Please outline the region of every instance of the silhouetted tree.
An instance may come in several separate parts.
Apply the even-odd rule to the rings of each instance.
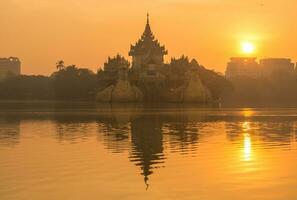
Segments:
[[[65,69],[64,61],[62,60],[61,60],[57,62],[56,65],[57,70],[60,70]]]
[[[0,99],[13,99],[15,100],[20,99],[18,100],[27,99],[34,99],[38,100],[45,99],[53,99],[53,90],[52,83],[50,78],[45,76],[37,76],[21,75],[19,76],[9,76],[5,79],[0,82]]]
[[[295,104],[297,100],[297,81],[293,76],[292,78],[286,77],[275,76],[271,78],[260,78],[256,79],[247,77],[233,78],[231,81],[234,87],[234,92],[226,100],[227,103],[231,103],[238,102],[242,104],[253,104],[257,105],[262,104],[267,106],[269,104],[281,104],[286,105],[291,104]]]
[[[74,65],[70,65],[52,74],[51,76],[55,93],[57,99],[69,99],[73,100],[90,99],[94,99],[95,97],[95,91],[97,87],[97,79],[96,74],[89,70],[90,69],[78,68]]]
[[[225,79],[225,77],[211,70],[206,69],[204,66],[201,65],[194,59],[190,62],[187,56],[182,56],[178,59],[174,58],[171,59],[171,63],[167,66],[165,66],[164,74],[165,72],[169,78],[169,87],[177,87],[181,86],[185,83],[186,77],[186,72],[194,68],[198,69],[199,76],[203,84],[211,91],[212,97],[216,100],[221,98],[227,93],[231,92],[233,89],[231,82]]]

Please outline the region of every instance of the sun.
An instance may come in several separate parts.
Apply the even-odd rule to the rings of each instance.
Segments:
[[[242,52],[246,54],[249,54],[254,53],[255,49],[254,43],[253,45],[251,42],[243,42],[241,45]]]

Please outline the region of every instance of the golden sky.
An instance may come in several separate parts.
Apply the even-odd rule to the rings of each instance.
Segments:
[[[245,41],[252,42],[256,47],[255,55],[259,57],[288,57],[297,60],[297,34],[296,15],[297,1],[293,0],[170,0],[53,0],[0,0],[0,57],[17,56],[22,60],[22,72],[28,74],[41,74],[48,75],[54,71],[56,61],[63,59],[66,64],[75,64],[80,67],[88,67],[94,71],[103,64],[107,57],[119,53],[128,58],[128,51],[131,43],[135,42],[143,32],[146,21],[146,12],[150,13],[152,30],[161,43],[165,45],[169,52],[166,60],[184,54],[197,59],[199,63],[223,73],[229,57],[242,55],[239,44]]]

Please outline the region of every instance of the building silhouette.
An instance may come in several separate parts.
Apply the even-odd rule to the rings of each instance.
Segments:
[[[258,62],[256,57],[233,57],[227,65],[225,74],[226,78],[230,80],[238,78],[245,78],[243,77],[257,79],[261,78],[270,79],[280,77],[288,78],[296,75],[296,70],[294,64],[291,59],[283,58],[268,58],[262,59]]]
[[[281,58],[268,58],[260,60],[260,65],[262,73],[262,76],[267,77],[275,77],[279,76],[288,77],[294,75],[294,67],[295,69],[294,63],[291,62],[291,59]]]
[[[240,77],[259,78],[261,75],[261,73],[259,69],[259,64],[256,57],[232,57],[230,60],[230,62],[228,62],[225,74],[227,79],[240,78]]]
[[[100,102],[153,102],[180,102],[203,103],[210,101],[212,96],[211,93],[207,87],[202,81],[199,73],[207,71],[204,67],[200,66],[196,60],[189,61],[187,57],[183,56],[179,59],[172,58],[171,63],[164,63],[164,57],[168,52],[163,44],[162,46],[152,32],[149,19],[149,15],[147,15],[147,19],[144,31],[140,38],[135,44],[131,45],[129,54],[132,58],[132,62],[131,64],[123,57],[119,55],[109,59],[104,65],[103,70],[98,70],[98,76],[101,87],[98,92],[96,99]],[[216,74],[212,75],[215,77],[220,76]]]
[[[151,30],[149,19],[149,15],[147,15],[147,21],[144,32],[141,37],[135,44],[136,45],[131,45],[130,49],[129,56],[132,56],[132,68],[134,69],[145,68],[145,72],[146,71],[148,76],[153,75],[157,72],[156,71],[155,67],[162,66],[164,63],[164,56],[168,54],[168,52],[165,48],[165,46],[160,45],[159,40],[155,39],[154,35]]]
[[[0,58],[0,79],[2,79],[6,77],[11,74],[12,75],[20,75],[21,71],[21,63],[19,59],[15,57],[11,57],[7,58]]]

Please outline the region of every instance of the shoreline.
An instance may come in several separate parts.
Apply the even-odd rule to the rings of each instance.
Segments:
[[[251,109],[256,108],[260,109],[271,108],[297,108],[297,103],[295,102],[284,103],[274,102],[270,102],[262,103],[264,102],[256,103],[252,102],[248,103],[246,102],[242,103],[226,102],[218,103],[220,102],[198,103],[185,103],[163,102],[155,102],[147,103],[149,102],[144,102],[108,103],[98,102],[90,100],[0,100],[0,110],[4,109],[9,109],[9,105],[14,107],[15,106],[20,106],[24,108],[28,108],[36,106],[40,106],[45,108],[56,107],[54,106],[62,107],[60,108],[69,106],[75,108],[80,108],[80,106],[88,108],[106,108],[108,107],[117,109],[118,108],[131,108],[135,107],[152,108],[160,109],[165,108],[186,108],[191,109],[189,108],[198,109],[229,109],[227,108],[233,109],[238,108],[240,109],[245,108],[249,108]]]

